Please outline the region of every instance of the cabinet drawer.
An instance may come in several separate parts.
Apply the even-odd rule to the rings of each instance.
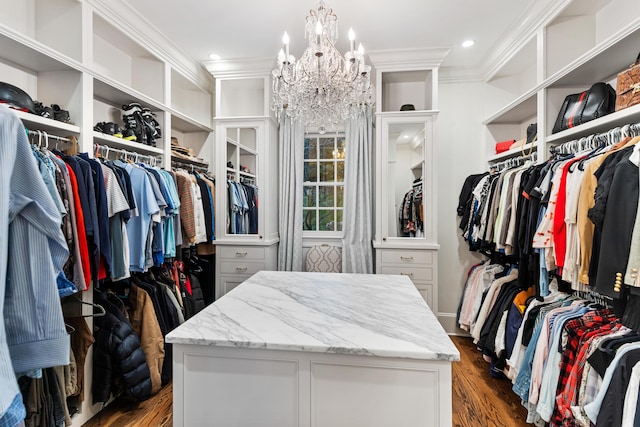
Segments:
[[[429,265],[433,265],[433,251],[406,250],[381,250],[381,262],[384,264],[401,264],[421,266]]]
[[[433,310],[434,306],[433,305],[433,285],[431,284],[415,284],[416,287],[419,292],[429,307]]]
[[[265,250],[263,247],[241,246],[229,246],[231,247],[218,246],[218,256],[222,259],[247,260],[265,260]]]
[[[262,262],[249,262],[227,261],[220,261],[220,270],[219,274],[229,274],[249,276],[254,274],[261,270],[265,270],[265,264]]]
[[[378,274],[405,275],[414,281],[433,281],[433,268],[429,267],[405,266],[388,266],[382,265]]]
[[[224,276],[219,276],[220,284],[218,289],[216,289],[216,293],[215,297],[217,299],[221,297],[245,281],[248,277]]]

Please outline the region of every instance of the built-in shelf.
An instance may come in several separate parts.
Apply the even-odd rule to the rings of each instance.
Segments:
[[[596,119],[575,127],[557,133],[546,137],[546,142],[550,144],[558,144],[592,134],[605,132],[616,127],[619,127],[627,124],[640,123],[640,104],[615,112],[603,117]]]
[[[172,155],[172,162],[181,163],[181,164],[190,165],[200,166],[209,168],[209,163],[207,162],[195,159],[190,159],[181,157],[174,155]]]
[[[411,170],[413,171],[418,170],[422,170],[424,164],[424,160],[420,160],[412,166],[411,165]]]
[[[178,112],[174,110],[170,110],[172,118],[172,128],[176,130],[184,133],[195,132],[212,132],[213,130],[211,127],[183,114]]]
[[[167,108],[162,103],[143,94],[131,88],[103,76],[94,76],[94,97],[109,104],[120,107],[133,102],[137,102],[154,110],[163,110]]]
[[[537,150],[536,142],[525,144],[524,146],[511,149],[501,153],[488,157],[487,160],[489,162],[495,162],[503,160],[509,158],[518,156],[523,154],[528,154]]]
[[[240,170],[239,175],[243,177],[256,178],[256,175],[252,173],[248,173]]]
[[[76,135],[80,133],[80,128],[73,124],[58,121],[33,114],[16,110],[14,110],[23,123],[26,128],[30,130],[39,130],[62,136],[65,134],[72,134]]]
[[[520,123],[536,115],[537,111],[537,87],[521,96],[500,110],[495,113],[483,122],[484,125],[497,124],[511,124]]]
[[[105,145],[110,147],[133,151],[142,154],[151,154],[160,155],[164,154],[164,150],[161,148],[142,144],[134,141],[130,141],[95,131],[93,133],[94,143],[101,145]]]

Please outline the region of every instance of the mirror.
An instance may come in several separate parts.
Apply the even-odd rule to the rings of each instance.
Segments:
[[[258,234],[258,206],[257,167],[257,130],[253,128],[226,128],[226,164],[227,190],[227,204],[229,208],[227,214],[228,234]]]
[[[425,123],[420,121],[415,123],[389,123],[387,136],[388,146],[388,180],[387,184],[388,206],[388,237],[425,238],[425,205],[423,195],[423,179],[425,132]]]

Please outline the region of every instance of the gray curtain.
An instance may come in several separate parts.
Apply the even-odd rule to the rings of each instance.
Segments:
[[[278,137],[279,143],[279,235],[280,239],[278,251],[278,271],[303,271],[302,246],[303,220],[302,214],[304,151],[304,126],[298,121],[294,121],[282,113],[279,123]]]
[[[371,107],[365,107],[356,118],[347,120],[346,127],[345,178],[343,224],[342,253],[342,272],[347,273],[373,273],[372,236],[373,231],[372,172],[373,128]]]

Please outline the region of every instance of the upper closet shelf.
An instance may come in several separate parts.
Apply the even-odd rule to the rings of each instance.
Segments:
[[[546,137],[546,143],[558,144],[575,139],[597,133],[605,132],[613,128],[640,122],[640,104],[636,105],[583,124]]]
[[[497,124],[514,124],[521,123],[537,114],[537,87],[521,96],[491,116],[483,122],[484,125]]]
[[[15,111],[24,124],[25,128],[32,130],[39,130],[62,136],[68,134],[79,134],[80,130],[79,126],[46,118],[33,114],[16,110]]]
[[[160,155],[164,154],[164,150],[161,148],[145,145],[134,141],[130,141],[120,138],[94,131],[93,134],[94,142],[98,144],[116,148],[123,149],[142,154],[151,154]]]
[[[524,154],[522,153],[528,154],[537,150],[536,142],[526,144],[522,147],[518,147],[489,157],[487,159],[488,162],[496,162],[505,159],[518,156]]]
[[[73,70],[78,71],[82,68],[77,62],[53,50],[49,47],[35,40],[18,33],[4,25],[0,25],[0,50],[3,60],[8,61],[22,68],[37,72],[64,71],[68,71]]]
[[[174,110],[170,110],[172,117],[172,128],[184,133],[193,132],[212,132],[213,130],[211,127],[183,114],[178,112]]]
[[[587,87],[594,83],[611,79],[634,62],[640,48],[640,18],[615,34],[605,41],[599,44],[551,76],[543,83],[543,87],[562,87],[583,86]]]
[[[154,110],[164,110],[165,106],[160,102],[145,95],[129,87],[127,87],[111,79],[101,76],[94,76],[94,97],[112,105],[120,107],[131,102],[137,102],[145,106],[148,106]]]

